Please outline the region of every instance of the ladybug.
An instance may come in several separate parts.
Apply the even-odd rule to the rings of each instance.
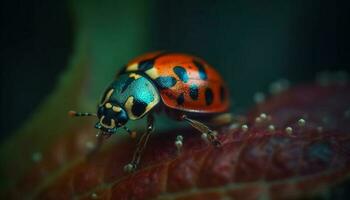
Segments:
[[[130,164],[126,165],[126,170],[131,171],[136,169],[139,163],[142,152],[145,147],[153,129],[154,113],[164,112],[171,118],[177,120],[186,122],[203,134],[201,135],[215,146],[220,146],[220,142],[216,136],[216,132],[212,130],[202,122],[218,121],[219,117],[225,115],[229,109],[229,97],[227,88],[224,81],[213,67],[212,67],[201,58],[182,53],[154,52],[142,55],[132,60],[118,73],[115,78],[105,91],[98,106],[97,114],[70,111],[71,116],[95,116],[99,119],[95,126],[100,132],[97,136],[98,138],[107,137],[115,133],[120,127],[126,130],[130,135],[135,136],[135,132],[131,131],[124,125],[130,120],[137,120],[147,116],[147,129],[139,139],[133,158]]]

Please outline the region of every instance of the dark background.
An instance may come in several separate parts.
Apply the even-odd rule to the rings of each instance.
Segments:
[[[149,43],[144,52],[160,49],[165,49],[191,53],[202,57],[217,68],[229,85],[237,110],[245,108],[253,104],[252,95],[257,91],[265,91],[271,81],[281,78],[288,78],[292,84],[313,81],[317,72],[324,70],[349,70],[349,7],[346,2],[318,0],[312,1],[293,0],[268,2],[269,1],[215,1],[211,0],[197,1],[166,1],[156,0],[150,2],[152,11],[149,16],[151,20]],[[1,138],[8,135],[23,123],[53,89],[60,74],[66,67],[72,52],[75,30],[74,26],[75,22],[74,13],[69,5],[61,1],[6,1],[1,3],[1,134]],[[123,8],[119,5],[114,12]]]

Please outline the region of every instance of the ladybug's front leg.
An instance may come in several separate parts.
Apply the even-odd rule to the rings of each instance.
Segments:
[[[137,167],[140,161],[142,153],[144,150],[146,146],[150,136],[153,131],[154,127],[153,128],[154,120],[152,113],[147,116],[147,127],[146,131],[142,134],[138,141],[136,149],[133,155],[132,161],[124,167],[124,171],[129,172],[130,172],[134,171]]]
[[[216,132],[211,130],[209,127],[204,124],[200,122],[189,118],[185,115],[182,115],[181,119],[185,121],[191,125],[193,127],[198,130],[202,133],[202,138],[206,140],[209,140],[215,147],[219,147],[221,146],[221,142],[217,139],[216,134]]]

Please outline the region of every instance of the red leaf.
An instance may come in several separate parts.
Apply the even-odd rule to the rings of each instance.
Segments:
[[[204,143],[197,132],[193,130],[180,130],[164,133],[154,133],[142,159],[140,169],[132,174],[123,173],[123,166],[130,160],[135,144],[134,140],[128,139],[106,145],[104,149],[89,159],[85,157],[87,150],[85,145],[94,140],[94,131],[92,127],[82,127],[71,134],[65,134],[52,145],[50,150],[45,153],[42,160],[18,182],[17,187],[13,188],[12,198],[31,197],[46,199],[62,199],[74,197],[84,199],[141,199],[160,198],[183,199],[221,199],[225,197],[252,199],[260,197],[281,198],[293,198],[314,197],[329,192],[340,182],[347,180],[350,170],[350,115],[350,88],[346,86],[305,86],[294,88],[270,99],[252,110],[247,116],[248,120],[247,124],[249,128],[247,132],[233,127],[222,127],[219,131],[219,138],[223,143],[222,148],[218,149]],[[177,134],[184,135],[184,146],[180,155],[177,155],[174,140]],[[254,120],[263,112],[267,114],[267,118],[258,123]],[[286,134],[285,129],[288,125],[293,131],[292,136]],[[268,125],[275,125],[275,131],[268,131]],[[300,118],[306,119],[305,125],[297,123]],[[110,140],[114,140],[117,136],[113,136]]]

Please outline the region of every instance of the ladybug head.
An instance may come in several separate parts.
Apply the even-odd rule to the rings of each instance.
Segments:
[[[96,123],[95,128],[99,129],[103,132],[112,134],[116,132],[117,128],[118,128],[125,125],[129,119],[127,114],[125,110],[117,104],[112,102],[107,102],[98,107],[97,117],[99,118],[99,121]]]
[[[91,116],[98,117],[99,121],[95,124],[95,128],[99,129],[104,134],[110,135],[117,132],[117,128],[121,127],[125,130],[130,134],[132,134],[132,130],[131,132],[125,125],[129,119],[129,118],[125,110],[117,104],[112,102],[106,102],[106,103],[99,105],[97,114],[82,112],[69,111],[69,115],[72,116],[79,116],[77,117],[86,116]]]

